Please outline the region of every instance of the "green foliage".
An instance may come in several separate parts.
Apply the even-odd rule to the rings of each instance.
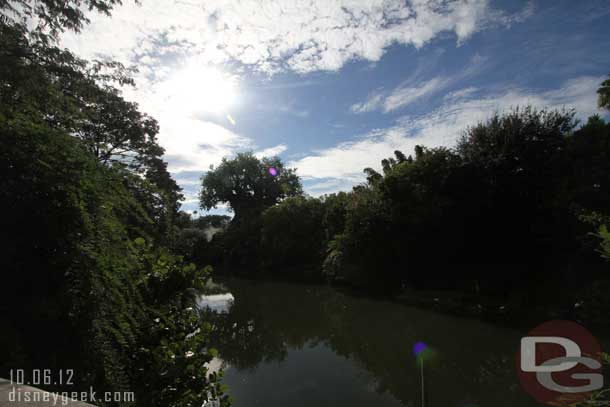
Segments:
[[[333,239],[328,242],[327,247],[327,252],[322,265],[322,272],[325,278],[330,281],[339,282],[349,278],[348,270],[344,264],[344,260],[345,234],[336,234]]]
[[[324,212],[322,222],[322,228],[324,232],[324,241],[329,242],[336,235],[343,232],[345,228],[345,222],[347,211],[351,196],[345,192],[339,192],[333,194],[325,195],[320,198],[324,206]]]
[[[126,177],[129,186],[142,202],[149,216],[158,224],[158,236],[169,233],[169,226],[179,207],[180,189],[168,173],[166,164],[161,158],[163,151],[156,141],[158,126],[155,120],[140,112],[136,104],[124,100],[114,85],[132,84],[130,70],[115,62],[85,61],[58,47],[54,43],[29,34],[25,26],[18,23],[0,23],[0,84],[3,90],[0,94],[0,115],[14,125],[21,123],[46,127],[78,137],[82,141],[81,145],[102,164],[124,168],[138,177]],[[64,12],[75,18],[81,18],[70,11],[75,2],[24,2],[32,3],[30,12],[42,13],[51,19],[61,18],[57,16]],[[113,2],[104,3],[92,2],[89,6],[95,9],[108,11]]]
[[[202,178],[202,189],[200,193],[201,208],[210,209],[223,202],[228,203],[235,215],[226,231],[215,238],[208,247],[209,256],[224,267],[239,270],[251,269],[262,262],[261,233],[261,216],[266,209],[288,198],[300,196],[303,192],[300,180],[293,169],[287,169],[278,157],[257,159],[252,153],[239,153],[234,159],[225,158],[217,168],[211,168]]]
[[[289,268],[304,268],[317,266],[321,263],[324,250],[324,232],[321,227],[324,210],[323,204],[318,199],[302,197],[291,197],[268,209],[263,213],[261,235],[261,260],[263,267],[267,266],[281,272],[287,272]]]
[[[575,129],[574,111],[539,111],[531,107],[521,108],[501,116],[497,114],[490,119],[467,130],[458,143],[457,152],[463,157],[465,161],[478,163],[489,168],[502,164],[510,167],[513,171],[526,172],[531,171],[548,163],[565,143],[566,136],[570,134]]]
[[[354,190],[346,210],[344,231],[338,235],[330,242],[328,252],[329,258],[324,264],[324,272],[326,276],[341,280],[346,280],[357,285],[367,285],[374,287],[379,284],[385,284],[391,278],[390,273],[382,278],[374,278],[373,275],[386,264],[385,260],[390,258],[391,246],[387,246],[386,236],[390,226],[387,209],[379,198],[378,191],[368,187],[362,187]]]
[[[581,314],[590,321],[603,322],[609,311],[607,265],[597,259],[595,248],[610,259],[610,234],[601,219],[610,211],[610,126],[596,115],[577,131],[573,111],[538,111],[529,107],[493,117],[466,130],[455,149],[415,147],[413,158],[398,151],[380,163],[381,171],[365,168],[366,183],[348,192],[317,198],[304,197],[299,177],[277,157],[259,159],[251,153],[241,153],[203,175],[200,203],[205,210],[226,202],[236,215],[230,223],[228,217],[191,217],[179,212],[181,191],[168,172],[157,139],[158,123],[123,98],[115,86],[133,84],[129,69],[115,62],[86,61],[57,46],[56,36],[64,30],[78,31],[87,21],[81,6],[107,14],[118,1],[0,1],[0,202],[5,215],[1,226],[7,242],[1,261],[4,288],[0,301],[4,313],[1,367],[78,368],[82,373],[79,386],[93,385],[108,391],[136,391],[138,406],[199,406],[211,395],[229,403],[217,374],[207,375],[205,364],[218,354],[209,338],[215,327],[196,311],[196,294],[203,289],[212,269],[197,267],[213,262],[221,266],[317,277],[396,292],[406,286],[460,288],[503,298],[518,290],[544,301],[539,294],[567,286],[579,288]],[[599,88],[600,106],[608,108],[608,80]],[[255,340],[259,332],[242,331],[243,338]],[[23,18],[34,18],[38,26],[28,27]],[[599,229],[593,240],[592,225]]]
[[[209,266],[200,271],[193,263],[187,264],[164,249],[155,251],[150,247],[139,245],[139,263],[144,272],[138,284],[150,309],[146,322],[143,326],[143,335],[135,354],[135,369],[141,373],[137,376],[142,393],[140,403],[144,405],[185,406],[201,405],[207,398],[208,391],[215,397],[223,400],[224,406],[229,400],[218,385],[220,376],[212,373],[206,381],[207,371],[205,365],[215,356],[209,342],[209,337],[212,327],[209,323],[204,322],[197,310],[196,297],[203,289],[212,270]]]
[[[28,19],[32,19],[37,23],[33,28],[40,36],[48,32],[54,36],[66,30],[79,32],[89,21],[85,15],[83,8],[109,15],[113,7],[118,4],[122,4],[120,0],[87,0],[83,1],[73,0],[5,0],[0,3],[0,10],[5,18],[9,20],[9,16],[13,16],[13,23],[20,23]]]
[[[286,168],[278,157],[257,159],[252,153],[239,153],[235,158],[231,159],[224,158],[221,164],[216,168],[211,167],[209,171],[203,176],[200,197],[201,207],[205,209],[215,208],[218,203],[228,203],[235,214],[234,222],[239,222],[242,218],[258,216],[267,208],[290,196],[299,196],[302,192],[302,186],[293,169]],[[276,170],[275,176],[270,173],[270,167]]]
[[[201,405],[211,391],[228,403],[217,383],[218,374],[206,379],[210,328],[195,311],[195,296],[204,285],[211,271],[184,262],[165,247],[173,235],[181,197],[180,190],[169,174],[156,138],[158,124],[124,99],[113,85],[131,84],[130,71],[116,62],[87,62],[56,46],[53,36],[65,29],[78,30],[86,21],[81,6],[107,13],[117,1],[6,1],[0,3],[0,89],[0,204],[5,214],[2,223],[6,254],[0,258],[4,288],[0,302],[7,334],[3,336],[0,369],[21,368],[77,369],[77,388],[93,387],[107,391],[136,391],[136,405],[188,406]],[[30,32],[20,17],[38,17],[39,27]],[[3,14],[12,10],[18,16],[15,21]]]
[[[445,235],[438,232],[445,213],[453,209],[448,193],[456,190],[457,156],[447,149],[426,149],[418,146],[416,159],[408,158],[401,152],[395,152],[396,159],[385,160],[383,176],[368,169],[368,185],[354,188],[345,205],[344,226],[329,243],[328,254],[323,266],[324,272],[330,279],[347,280],[353,284],[394,290],[410,277],[410,268],[426,261],[427,254]]]
[[[598,232],[597,236],[601,239],[600,246],[600,252],[603,258],[610,261],[610,233],[606,225],[601,225]]]
[[[111,391],[136,391],[139,405],[192,405],[193,399],[202,402],[211,388],[205,377],[203,363],[209,356],[200,354],[202,347],[208,346],[206,332],[193,311],[196,291],[202,288],[210,272],[182,262],[166,250],[150,244],[153,238],[143,238],[154,232],[153,222],[124,181],[131,174],[100,165],[75,138],[39,125],[1,121],[2,182],[1,201],[4,209],[13,215],[3,223],[3,232],[12,237],[2,264],[7,291],[2,297],[2,308],[8,310],[16,339],[25,355],[19,367],[46,365],[50,368],[77,368],[81,373],[79,385],[89,384]],[[168,361],[157,355],[166,347],[179,356],[194,351],[195,356]],[[3,369],[16,363],[8,353],[2,361]],[[199,329],[199,333],[186,342],[183,336]],[[162,330],[153,322],[157,317],[165,321]],[[171,368],[173,376],[160,375]],[[45,359],[38,359],[36,355],[45,355]]]
[[[381,162],[382,174],[371,168],[364,169],[368,183],[355,187],[351,192],[331,195],[319,199],[298,197],[282,200],[265,211],[262,217],[246,216],[248,226],[237,227],[235,222],[221,238],[220,259],[241,259],[241,264],[296,277],[304,274],[298,268],[314,270],[329,280],[396,292],[407,286],[457,289],[506,301],[516,292],[529,293],[539,301],[554,301],[541,293],[541,282],[557,288],[570,284],[584,288],[583,281],[594,281],[603,275],[603,267],[594,254],[598,244],[590,237],[591,227],[599,227],[600,223],[584,222],[583,213],[607,213],[610,200],[609,126],[596,115],[577,131],[573,111],[544,111],[526,107],[493,117],[466,130],[455,149],[416,147],[412,157],[399,152]],[[257,174],[263,170],[255,165],[239,167],[245,179],[249,170]],[[588,266],[577,274],[571,271],[583,264]],[[204,187],[203,197],[210,197]]]
[[[179,212],[175,224],[175,228],[171,246],[173,251],[181,255],[187,260],[199,265],[205,265],[211,262],[217,263],[218,257],[218,239],[212,242],[213,236],[221,235],[226,231],[231,220],[230,216],[222,215],[209,215],[192,218],[190,214],[183,212]]]
[[[563,159],[566,163],[562,169],[564,181],[564,188],[567,203],[585,212],[594,212],[609,215],[608,206],[610,199],[610,125],[596,115],[589,118],[586,124],[576,131],[573,136],[569,138]]]

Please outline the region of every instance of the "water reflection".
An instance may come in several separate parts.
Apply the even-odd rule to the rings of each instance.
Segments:
[[[536,406],[518,385],[514,369],[514,360],[520,337],[519,332],[479,322],[406,307],[389,302],[352,296],[327,287],[290,284],[227,280],[225,284],[233,297],[225,302],[228,308],[208,307],[206,318],[212,319],[216,328],[214,340],[227,367],[224,380],[228,384],[236,406],[309,406],[313,405],[344,406],[419,406],[421,401],[419,371],[413,355],[413,344],[424,341],[433,351],[433,357],[426,361],[427,406],[495,406]],[[202,303],[209,304],[211,299],[207,298]]]

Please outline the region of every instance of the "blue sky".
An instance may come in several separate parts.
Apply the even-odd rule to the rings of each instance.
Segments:
[[[126,98],[140,103],[140,108],[160,121],[159,141],[165,148],[170,170],[186,193],[185,210],[196,211],[200,176],[211,166],[240,151],[251,150],[260,155],[278,155],[302,176],[306,192],[314,196],[348,189],[364,180],[362,168],[376,167],[397,148],[409,154],[417,143],[426,146],[451,146],[466,127],[490,116],[494,112],[528,104],[544,108],[574,107],[582,120],[596,112],[596,89],[610,71],[610,1],[556,1],[334,0],[216,0],[194,1],[143,0],[142,5],[126,4],[116,9],[112,18],[91,15],[92,23],[79,35],[65,34],[63,44],[86,58],[113,58],[129,65],[137,63],[136,87],[123,90]]]

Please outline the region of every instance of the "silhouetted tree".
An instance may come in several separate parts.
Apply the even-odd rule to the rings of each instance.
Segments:
[[[610,78],[603,82],[597,92],[599,96],[598,99],[598,103],[599,107],[604,108],[608,110],[610,110]]]

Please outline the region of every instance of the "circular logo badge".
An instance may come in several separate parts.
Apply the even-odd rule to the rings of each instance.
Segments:
[[[543,323],[529,332],[527,336],[521,339],[521,345],[516,357],[517,371],[522,387],[539,402],[551,406],[565,406],[577,403],[590,397],[593,392],[603,387],[603,377],[601,373],[601,349],[599,343],[591,333],[579,324],[569,321],[556,320]]]

